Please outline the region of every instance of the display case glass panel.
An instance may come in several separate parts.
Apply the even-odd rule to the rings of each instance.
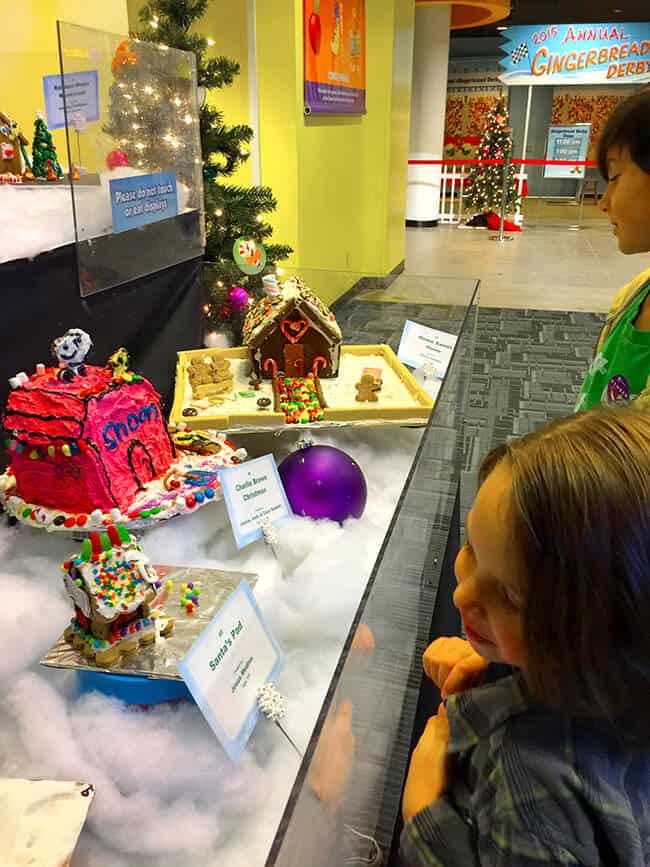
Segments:
[[[384,328],[390,343],[400,333],[409,300],[420,295],[428,299],[428,323],[458,337],[452,360],[378,558],[352,624],[267,861],[267,867],[295,867],[355,863],[386,863],[393,840],[422,680],[422,655],[428,643],[436,605],[451,602],[437,597],[445,552],[456,547],[458,528],[456,520],[464,441],[463,428],[469,396],[478,312],[478,284],[474,281],[445,278],[402,276],[386,290],[365,292],[365,304],[344,300],[336,312],[348,334],[356,324],[362,342],[364,329]],[[384,862],[375,859],[378,845]]]
[[[83,296],[120,285],[141,276],[202,255],[204,244],[202,169],[195,57],[193,53],[58,21],[58,31],[61,72],[45,90],[48,120],[66,127],[80,289]]]

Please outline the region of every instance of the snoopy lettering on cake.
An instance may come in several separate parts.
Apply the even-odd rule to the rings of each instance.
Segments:
[[[86,376],[85,359],[93,345],[90,337],[83,329],[71,328],[64,335],[55,339],[52,344],[52,353],[59,362],[60,369],[57,376],[64,381],[69,382],[76,376]]]

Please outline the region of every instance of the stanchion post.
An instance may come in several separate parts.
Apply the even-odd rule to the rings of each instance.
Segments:
[[[506,205],[510,167],[512,156],[510,151],[506,154],[504,169],[502,189],[502,195],[500,221],[499,241],[504,242],[504,230],[506,210]]]
[[[512,153],[510,149],[505,157],[504,164],[504,171],[502,189],[501,211],[500,218],[500,225],[499,234],[495,236],[491,236],[490,240],[494,240],[502,243],[513,240],[511,236],[505,236],[504,228],[505,224],[506,206],[510,168],[512,163]]]

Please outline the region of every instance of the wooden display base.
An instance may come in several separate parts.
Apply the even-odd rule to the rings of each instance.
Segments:
[[[371,357],[372,366],[396,377],[404,399],[398,403],[386,398],[387,384],[378,394],[378,402],[356,402],[352,396],[340,403],[336,401],[335,389],[328,391],[328,384],[335,384],[337,378],[319,381],[323,393],[324,417],[322,421],[303,424],[286,424],[284,413],[275,411],[273,384],[272,380],[262,380],[253,397],[252,390],[247,384],[252,368],[250,349],[243,347],[224,349],[206,349],[178,352],[174,402],[170,416],[170,424],[185,423],[194,429],[216,429],[226,431],[257,431],[275,429],[316,428],[328,425],[349,424],[425,424],[433,407],[433,399],[418,383],[388,345],[354,345],[341,347],[340,369],[351,371],[359,358],[356,380],[360,379]],[[188,379],[187,367],[194,358],[210,358],[230,361],[240,371],[234,375],[234,394],[224,397],[223,405],[210,406],[193,395]],[[257,399],[271,398],[270,410],[258,409]]]

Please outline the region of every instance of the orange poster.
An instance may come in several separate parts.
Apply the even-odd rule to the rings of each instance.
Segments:
[[[365,50],[365,0],[303,0],[304,32],[305,113],[345,113],[360,114],[366,111]]]

